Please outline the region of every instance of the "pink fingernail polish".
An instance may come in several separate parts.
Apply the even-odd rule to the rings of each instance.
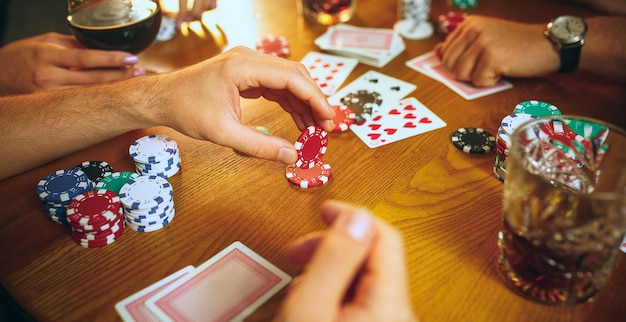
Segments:
[[[142,68],[139,68],[134,70],[134,76],[141,76],[146,74],[146,70]]]
[[[133,65],[138,63],[138,57],[133,55],[134,56],[128,56],[124,58],[124,63],[127,65]]]
[[[348,234],[355,240],[360,241],[364,239],[368,234],[370,230],[371,224],[371,220],[370,215],[362,211],[359,211],[354,215],[348,223],[346,229]]]

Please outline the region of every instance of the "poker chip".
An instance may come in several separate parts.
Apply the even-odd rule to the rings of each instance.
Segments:
[[[326,152],[328,141],[327,134],[321,126],[317,125],[313,125],[306,128],[301,134],[295,143],[294,146],[297,152],[298,158],[295,165],[299,168],[306,169],[313,167],[323,156]]]
[[[476,7],[478,3],[478,0],[449,0],[450,4],[451,4],[455,7],[461,9],[468,9]]]
[[[255,45],[256,50],[262,53],[268,54],[280,57],[287,57],[290,53],[289,45],[284,36],[277,36],[270,34],[257,41]]]
[[[176,20],[170,17],[163,16],[161,20],[161,24],[158,32],[155,39],[155,43],[160,43],[168,41],[174,38],[176,34]]]
[[[353,110],[347,106],[343,105],[334,105],[332,106],[335,111],[336,115],[333,121],[335,126],[332,132],[342,132],[347,130],[355,121],[356,116]]]
[[[105,189],[113,192],[118,194],[122,186],[127,183],[131,180],[139,176],[139,174],[132,172],[125,171],[123,172],[114,172],[104,177],[96,184],[95,189]]]
[[[81,170],[86,173],[89,179],[95,183],[98,183],[103,177],[108,175],[113,172],[113,168],[105,161],[85,161],[73,167]]]
[[[355,115],[355,123],[358,124],[364,123],[366,119],[373,114],[377,113],[379,108],[383,101],[382,95],[376,92],[372,92],[365,90],[359,90],[355,93],[349,93],[345,96],[341,98],[340,102],[354,111]]]
[[[322,160],[318,160],[313,166],[307,169],[303,169],[293,165],[287,166],[285,175],[289,182],[302,188],[309,188],[323,185],[327,183],[332,173],[330,165],[326,163]]]
[[[461,128],[452,134],[451,140],[455,147],[466,153],[477,154],[482,154],[490,152],[495,146],[495,137],[488,132],[481,128]]]
[[[538,117],[533,115],[527,114],[511,114],[504,117],[501,123],[501,127],[505,134],[509,136],[513,134],[516,129],[521,125],[527,121]]]
[[[452,11],[447,12],[447,13],[439,15],[437,20],[438,26],[438,30],[439,34],[445,38],[451,33],[464,21],[468,14]]]
[[[169,178],[179,172],[181,165],[180,153],[176,142],[172,139],[166,136],[160,135],[150,135],[140,138],[132,143],[128,150],[136,165],[136,172],[141,175],[157,175],[165,178]]]
[[[414,40],[428,38],[433,32],[433,26],[427,21],[430,8],[430,1],[404,0],[400,0],[398,3],[401,19],[394,24],[394,30],[405,38]]]
[[[127,228],[140,232],[150,232],[158,230],[169,224],[173,219],[175,210],[174,209],[173,190],[170,184],[164,177],[156,175],[145,175],[133,179],[123,186],[120,190],[120,200],[123,206],[124,222]]]
[[[72,237],[74,241],[83,247],[90,248],[100,247],[108,245],[112,243],[120,237],[124,229],[123,219],[123,210],[122,210],[119,196],[115,193],[108,190],[103,189],[99,190],[91,190],[74,197],[67,207],[67,219],[68,223],[72,229]]]
[[[562,115],[561,111],[555,106],[546,102],[535,100],[529,100],[518,103],[515,107],[513,113],[516,114],[529,114],[538,117],[553,115]]]
[[[75,196],[81,194],[94,188],[94,184],[88,177],[86,173],[79,169],[62,169],[54,172],[39,181],[36,188],[36,191],[41,200],[47,216],[52,221],[61,224],[66,224],[67,220],[66,216],[67,210],[67,206]]]

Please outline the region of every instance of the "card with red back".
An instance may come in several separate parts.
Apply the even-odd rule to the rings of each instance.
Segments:
[[[317,83],[323,93],[328,96],[334,94],[347,78],[358,63],[358,60],[354,58],[344,57],[334,55],[324,54],[316,52],[309,52],[300,62],[306,67],[314,81]]]
[[[446,123],[415,98],[408,97],[384,109],[373,115],[363,123],[359,124],[353,124],[350,128],[368,147],[374,148],[398,141],[446,126]]]
[[[114,307],[124,322],[128,322],[132,321],[139,322],[144,322],[161,321],[146,307],[146,300],[159,292],[177,280],[192,272],[195,269],[190,265],[162,279],[140,291],[117,303]]]
[[[444,65],[442,63],[437,54],[433,51],[423,54],[406,62],[406,66],[407,66],[423,74],[441,82],[466,100],[470,100],[499,92],[513,87],[512,84],[504,80],[498,81],[495,85],[488,87],[476,87],[469,83],[457,80],[449,69]]]
[[[151,311],[163,321],[241,321],[290,282],[291,277],[275,266],[248,248],[240,242],[235,242],[219,253],[195,269],[194,272],[176,281],[149,299],[146,304]]]
[[[374,53],[379,52],[387,52],[392,49],[394,37],[394,31],[391,29],[355,27],[341,24],[336,26],[329,28],[327,42],[324,48],[331,49],[337,49],[342,50],[346,49],[363,50]]]

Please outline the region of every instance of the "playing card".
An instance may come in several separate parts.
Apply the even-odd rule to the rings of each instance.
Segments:
[[[146,301],[148,308],[163,321],[240,321],[252,312],[291,281],[291,277],[269,262],[248,248],[240,242],[235,242],[219,253],[201,265],[192,273],[176,281]]]
[[[307,69],[322,91],[326,95],[333,95],[358,64],[358,60],[354,58],[343,57],[315,52],[310,52],[300,61]]]
[[[487,87],[476,87],[467,82],[458,81],[447,67],[443,65],[437,55],[433,52],[429,52],[429,53],[422,55],[411,60],[407,61],[406,65],[428,76],[441,82],[455,92],[467,100],[471,100],[508,89],[513,87],[511,83],[501,80],[493,86]]]
[[[341,89],[335,94],[328,98],[331,105],[344,105],[349,107],[356,113],[356,123],[361,123],[371,115],[376,113],[387,104],[394,104],[399,100],[416,89],[415,85],[395,78],[375,71],[368,71]]]
[[[387,52],[391,50],[394,38],[394,32],[392,29],[355,27],[342,24],[329,28],[327,42],[324,47],[328,49],[339,50],[351,49],[354,50],[361,50],[379,55],[383,52]]]
[[[398,141],[420,134],[440,128],[445,127],[446,123],[415,98],[410,97],[402,100],[393,105],[389,105],[385,109],[374,115],[363,123],[359,124],[353,124],[350,128],[368,147],[374,148]]]
[[[132,321],[139,322],[160,321],[146,306],[145,301],[165,288],[172,283],[188,274],[194,270],[193,266],[190,265],[162,279],[140,291],[119,302],[114,307],[122,319],[122,320],[127,322]]]

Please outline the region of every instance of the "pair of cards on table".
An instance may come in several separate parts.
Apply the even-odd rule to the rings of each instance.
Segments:
[[[196,268],[187,266],[138,292],[116,304],[115,309],[124,321],[241,321],[270,298],[291,281],[291,277],[275,266],[239,242],[235,242],[219,253]]]
[[[442,83],[467,100],[471,100],[508,89],[513,88],[512,84],[506,81],[502,80],[490,87],[474,87],[469,83],[456,80],[452,72],[444,65],[442,63],[437,54],[433,51],[423,54],[406,62],[406,66],[407,66]]]
[[[403,98],[408,94],[412,92],[417,88],[415,85],[375,71],[368,71],[330,97],[328,102],[332,105],[343,105],[353,108],[358,113],[356,122],[349,127],[368,147],[374,148],[405,139],[414,136],[443,127],[447,124],[414,97]]]
[[[357,27],[345,24],[340,24],[329,27],[325,33],[315,39],[314,43],[324,51],[335,54],[355,58],[364,63],[376,67],[382,67],[405,50],[405,45],[402,39],[393,29]]]

